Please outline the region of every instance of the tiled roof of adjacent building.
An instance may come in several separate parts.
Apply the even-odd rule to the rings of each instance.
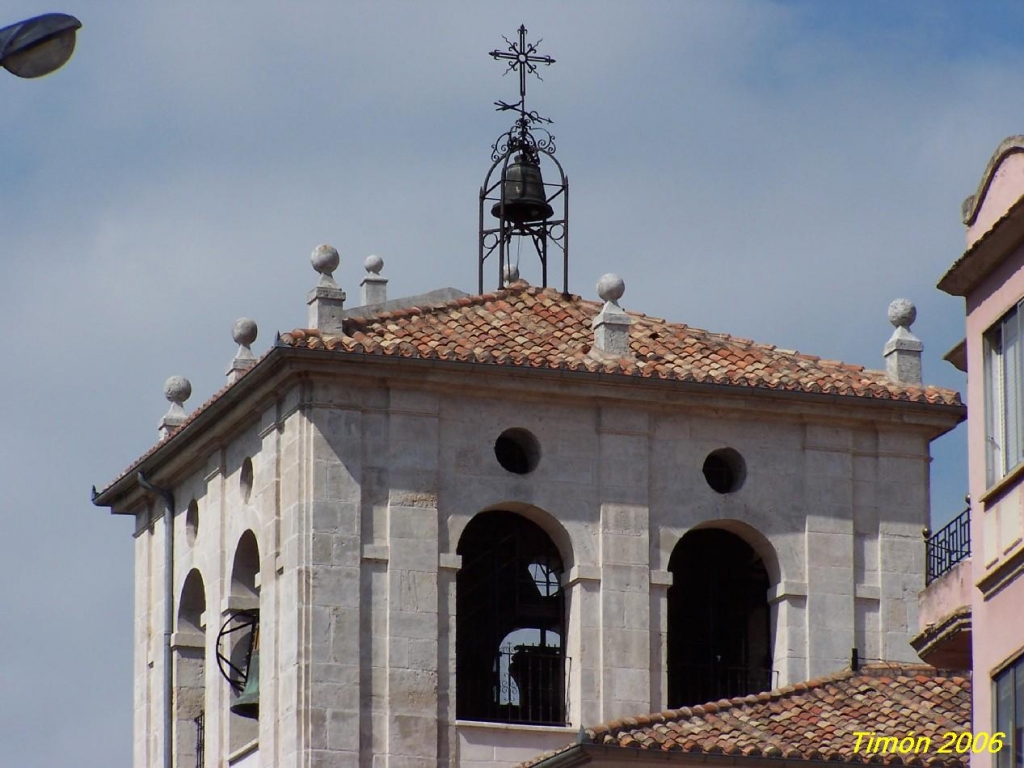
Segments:
[[[502,291],[457,299],[426,308],[413,307],[344,321],[344,334],[331,336],[312,330],[300,329],[281,335],[281,343],[292,347],[400,357],[436,359],[511,366],[597,372],[647,378],[949,405],[961,405],[957,392],[937,387],[894,384],[884,373],[722,334],[718,334],[631,312],[630,357],[612,361],[594,353],[592,323],[602,304],[547,288],[530,287],[521,281]]]
[[[970,753],[939,754],[938,750],[950,739],[942,734],[969,731],[971,722],[971,673],[942,671],[923,665],[871,665],[764,693],[611,722],[584,730],[577,744],[535,758],[522,766],[539,766],[584,750],[589,745],[613,749],[658,751],[682,756],[718,754],[757,758],[768,757],[849,763],[876,762],[930,766],[968,766]],[[911,733],[916,747],[921,736],[930,741],[929,747],[918,752],[882,751],[865,736],[857,747],[858,733],[903,739]]]

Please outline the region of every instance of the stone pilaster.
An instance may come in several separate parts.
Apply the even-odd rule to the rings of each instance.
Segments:
[[[360,487],[362,452],[361,440],[351,438],[360,435],[362,427],[357,393],[341,392],[331,384],[318,382],[315,392],[316,406],[308,413],[313,428],[312,487],[309,562],[310,586],[310,713],[312,726],[310,748],[331,766],[355,766],[359,765],[362,688],[363,639],[361,633],[361,596]]]
[[[808,676],[815,677],[836,672],[847,667],[855,634],[853,559],[854,548],[852,494],[853,485],[852,448],[848,431],[822,426],[808,425],[805,430],[804,474],[805,478],[805,508],[809,510],[805,525],[807,561],[807,642]]]
[[[648,492],[648,420],[646,415],[608,407],[601,409],[599,433],[600,447],[599,470],[600,501],[601,613],[601,720],[607,720],[650,709],[651,696],[650,617],[650,558]]]
[[[388,538],[386,690],[388,718],[387,751],[389,768],[437,768],[438,745],[441,734],[438,713],[440,624],[438,587],[439,573],[437,487],[439,423],[437,395],[419,392],[392,389],[388,416],[389,500],[386,525]]]
[[[567,657],[571,660],[569,672],[569,707],[566,721],[575,726],[600,722],[602,717],[601,698],[602,683],[601,652],[602,636],[600,567],[591,565],[576,565],[568,572],[563,581],[567,601],[568,634]]]
[[[650,627],[651,655],[650,708],[652,712],[663,709],[668,699],[668,591],[673,582],[673,574],[666,570],[652,570],[650,574]]]
[[[802,582],[782,582],[769,589],[768,599],[771,610],[771,621],[775,631],[775,640],[773,650],[773,669],[777,674],[777,679],[772,682],[773,687],[787,685],[808,679],[808,628],[807,605],[807,585]]]
[[[920,532],[927,524],[929,510],[928,491],[929,458],[925,437],[894,432],[879,432],[879,456],[878,479],[880,518],[878,530],[879,606],[878,616],[881,652],[884,658],[903,661],[918,660],[908,641],[918,631],[917,594],[924,589],[925,557],[925,544]]]

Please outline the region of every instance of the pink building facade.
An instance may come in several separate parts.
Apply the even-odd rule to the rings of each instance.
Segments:
[[[946,358],[968,373],[969,484],[971,503],[971,557],[930,586],[922,599],[922,625],[931,620],[935,636],[941,627],[966,629],[973,637],[973,732],[1005,731],[1007,746],[997,755],[973,754],[972,765],[981,768],[1020,765],[1024,754],[1024,577],[1024,472],[1024,135],[1005,139],[990,160],[975,194],[964,202],[963,219],[967,229],[967,249],[939,282],[939,289],[966,299],[966,344],[956,347]]]

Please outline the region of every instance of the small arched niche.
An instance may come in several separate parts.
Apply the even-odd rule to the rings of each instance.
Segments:
[[[254,478],[253,464],[250,457],[246,457],[243,461],[240,469],[239,478],[239,488],[244,502],[248,505],[253,490]]]
[[[178,609],[177,626],[179,632],[192,633],[203,633],[205,629],[206,600],[204,583],[200,572],[196,569],[192,569],[187,575],[183,585]]]
[[[253,598],[258,598],[260,581],[259,576],[260,567],[259,562],[260,558],[257,540],[255,535],[251,530],[247,530],[241,536],[235,551],[231,574],[231,582],[230,593],[232,597]]]
[[[675,708],[767,691],[773,688],[771,612],[767,593],[770,586],[769,571],[762,557],[745,539],[733,532],[716,527],[692,530],[682,537],[673,550],[669,564],[674,580],[668,592],[668,707]]]
[[[177,615],[177,635],[174,647],[174,734],[175,753],[184,764],[202,764],[202,755],[198,754],[202,742],[197,736],[197,729],[203,728],[205,705],[205,649],[206,599],[204,582],[198,569],[192,569],[187,575],[182,586]]]
[[[189,504],[186,511],[185,524],[186,541],[190,547],[194,545],[198,534],[199,526],[199,515],[198,504],[196,500],[192,499]]]

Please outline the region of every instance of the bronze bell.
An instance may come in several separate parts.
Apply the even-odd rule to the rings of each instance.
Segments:
[[[503,177],[503,191],[505,220],[518,224],[545,220],[552,216],[553,210],[546,198],[545,189],[539,164],[536,159],[520,152],[505,170]],[[492,206],[492,215],[497,218],[501,217],[501,200]]]
[[[252,630],[255,634],[253,645],[249,661],[244,689],[230,705],[230,710],[233,714],[252,719],[258,719],[259,715],[259,661],[258,638],[258,625]]]

